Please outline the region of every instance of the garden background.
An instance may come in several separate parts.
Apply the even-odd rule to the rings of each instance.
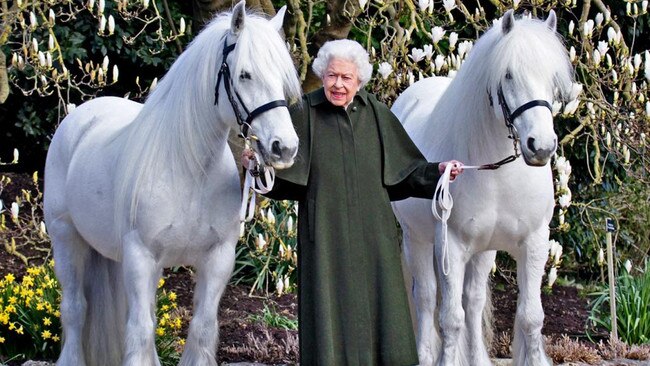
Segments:
[[[560,144],[554,164],[557,206],[551,227],[552,251],[548,264],[547,295],[553,283],[577,288],[593,305],[592,322],[605,333],[609,326],[605,260],[605,220],[610,217],[615,223],[615,260],[620,291],[619,335],[627,346],[650,343],[650,272],[647,267],[650,244],[650,160],[646,151],[650,126],[650,17],[647,11],[648,1],[554,0],[518,1],[346,0],[252,0],[246,4],[270,15],[285,3],[289,7],[284,28],[288,44],[306,92],[319,86],[309,67],[317,49],[328,39],[354,38],[367,48],[376,71],[367,89],[390,105],[407,86],[425,76],[454,76],[476,40],[505,10],[514,8],[519,16],[546,17],[551,8],[558,14],[558,28],[576,71],[572,103],[553,105]],[[0,181],[0,250],[5,258],[14,258],[19,265],[6,265],[0,285],[0,362],[31,357],[55,358],[60,340],[58,325],[58,286],[48,263],[50,245],[41,216],[42,171],[49,141],[57,125],[76,106],[97,96],[110,95],[143,101],[174,60],[216,11],[231,9],[231,1],[129,0],[0,0],[0,169],[4,172]],[[292,294],[295,290],[296,239],[294,203],[261,201],[254,221],[243,227],[233,284],[246,286],[248,293],[259,296]],[[188,310],[176,303],[176,292],[162,284],[159,299],[159,346],[167,350],[171,361],[182,347],[183,323]],[[295,329],[295,316],[267,306],[259,318],[280,328]],[[513,281],[514,261],[500,254],[495,277]],[[168,279],[191,275],[191,269],[177,267],[167,272]],[[230,139],[234,150],[239,148],[237,138]]]

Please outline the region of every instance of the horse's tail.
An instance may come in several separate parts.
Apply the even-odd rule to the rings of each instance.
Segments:
[[[84,292],[87,303],[86,318],[83,335],[84,339],[83,344],[85,356],[88,365],[97,366],[113,366],[122,364],[124,346],[127,305],[120,263],[111,260],[103,256],[91,247],[86,265],[84,276]]]

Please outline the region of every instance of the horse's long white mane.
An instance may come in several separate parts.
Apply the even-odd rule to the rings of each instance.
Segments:
[[[218,106],[214,105],[214,93],[225,40],[230,33],[232,13],[225,13],[214,19],[192,42],[173,64],[166,75],[148,97],[141,111],[134,121],[124,129],[114,142],[121,145],[122,152],[116,165],[115,185],[116,189],[115,216],[117,231],[122,232],[124,224],[134,225],[140,192],[146,184],[153,184],[163,171],[171,171],[176,176],[190,176],[199,187],[204,177],[206,168],[211,162],[211,158],[223,151],[230,127],[235,125],[235,121],[224,121],[218,112],[218,108],[231,108],[230,104],[221,102]],[[268,80],[270,75],[284,86],[286,100],[300,98],[301,86],[292,60],[280,35],[268,21],[260,15],[247,13],[244,26],[237,38],[237,45],[229,58],[234,90],[238,90],[239,75],[244,68],[258,80]]]
[[[556,32],[548,27],[545,22],[535,19],[521,18],[516,21],[512,30],[504,35],[499,21],[477,41],[457,74],[437,104],[432,116],[435,121],[424,125],[421,134],[425,136],[432,136],[437,140],[429,142],[422,152],[428,157],[434,156],[438,159],[465,159],[467,164],[482,164],[490,145],[495,146],[490,139],[503,137],[502,125],[476,118],[476,116],[493,116],[489,102],[488,90],[494,90],[507,72],[511,74],[515,83],[523,87],[527,78],[533,76],[551,86],[564,98],[568,96],[573,78],[573,73],[566,49]],[[443,145],[448,156],[441,156],[437,148]],[[496,95],[492,96],[496,104]]]

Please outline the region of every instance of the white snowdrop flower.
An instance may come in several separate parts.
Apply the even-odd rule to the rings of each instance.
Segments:
[[[102,34],[104,33],[106,27],[107,21],[107,20],[103,14],[100,19],[99,28],[99,33]]]
[[[98,3],[98,7],[97,12],[98,10],[98,15],[99,15],[103,14],[105,7],[105,0],[99,0]]]
[[[569,207],[571,202],[571,195],[569,194],[563,194],[558,198],[558,202],[560,206],[560,207],[565,208]]]
[[[158,80],[157,78],[158,77],[154,78],[150,86],[150,90],[149,90],[150,92],[154,90],[156,88]]]
[[[637,71],[638,71],[642,62],[641,56],[640,54],[636,54],[633,59],[634,70]]]
[[[628,258],[624,263],[624,268],[626,269],[627,273],[631,273],[632,267],[632,263]]]
[[[473,42],[469,41],[465,41],[461,42],[458,48],[458,55],[462,58],[468,53],[470,52],[473,46]]]
[[[68,103],[66,106],[66,107],[68,114],[75,110],[76,108],[76,104],[72,103]]]
[[[43,52],[39,51],[38,54],[39,65],[42,67],[45,67],[46,65],[46,61],[45,56]]]
[[[617,43],[617,33],[613,27],[609,27],[607,31],[608,42],[611,43]]]
[[[45,54],[46,58],[46,66],[49,68],[51,68],[53,64],[52,56],[50,52],[48,50]]]
[[[35,13],[32,11],[30,11],[29,16],[30,23],[30,27],[33,29],[37,27],[38,26],[38,22]]]
[[[50,7],[48,14],[48,19],[51,25],[54,25],[55,23],[56,17],[54,12]]]
[[[610,68],[613,66],[613,62],[611,56],[607,53],[606,55],[605,53],[606,63],[607,67]]]
[[[382,77],[383,80],[386,80],[388,77],[393,71],[393,69],[391,65],[387,62],[383,62],[379,64],[378,68],[378,72]]]
[[[275,217],[271,209],[269,208],[267,211],[267,221],[268,221],[270,225],[274,225],[276,221],[275,218]]]
[[[574,99],[565,105],[563,112],[564,115],[573,115],[579,106],[580,102],[578,99]]]
[[[556,266],[560,264],[561,259],[563,251],[563,246],[558,244],[557,248],[554,254],[553,261],[554,265]]]
[[[112,82],[115,83],[118,81],[119,74],[119,70],[117,65],[115,65],[113,66],[112,75]]]
[[[418,2],[418,6],[420,11],[424,11],[424,10],[428,9],[430,0],[419,0]]]
[[[603,41],[599,41],[598,44],[597,50],[599,51],[601,55],[605,55],[609,49],[608,44],[607,42]]]
[[[40,235],[44,237],[47,236],[46,226],[44,222],[42,220],[39,225],[39,231]]]
[[[458,40],[458,34],[455,32],[451,32],[449,36],[449,46],[451,49],[455,48],[455,46]]]
[[[456,5],[455,0],[443,0],[443,6],[446,12],[448,12],[448,13],[455,8],[456,8]]]
[[[10,211],[12,220],[14,220],[14,221],[18,219],[19,211],[19,207],[17,203],[15,202],[14,201],[11,205]]]
[[[431,35],[433,43],[436,44],[442,39],[446,31],[441,27],[437,26],[432,28]]]
[[[32,49],[35,55],[36,54],[39,52],[38,49],[38,41],[35,37],[33,38],[32,39]]]
[[[179,34],[184,34],[186,29],[186,23],[184,17],[181,17],[180,21],[179,30]]]
[[[570,37],[573,33],[575,26],[575,24],[573,20],[571,20],[568,26],[568,34]]]
[[[48,50],[53,50],[55,45],[54,40],[54,38],[51,33],[48,38]]]
[[[262,234],[260,233],[259,233],[257,238],[256,239],[256,246],[259,251],[261,251],[266,247],[267,243]]]
[[[557,279],[557,268],[555,267],[551,267],[548,274],[548,283],[547,281],[548,287],[552,287],[554,283]]]
[[[603,14],[599,12],[596,16],[595,19],[595,25],[598,27],[602,24],[604,19],[604,15]]]
[[[554,101],[552,105],[552,114],[553,116],[557,115],[560,111],[562,107],[562,102],[558,101]]]
[[[437,55],[434,61],[435,68],[436,72],[440,71],[444,65],[445,61],[445,60],[444,56],[440,55]]]
[[[423,51],[427,60],[431,60],[431,59],[433,55],[433,46],[430,44],[425,44],[423,47]]]
[[[108,20],[108,29],[109,35],[113,35],[114,34],[115,26],[115,21],[113,16],[111,15],[109,15]]]
[[[603,266],[605,261],[604,256],[604,252],[603,248],[600,248],[598,254],[598,264],[599,266]]]
[[[554,258],[557,250],[560,245],[559,244],[556,240],[552,239],[550,239],[549,242],[550,245],[549,250],[549,256],[550,258]]]
[[[598,66],[600,64],[601,60],[601,54],[598,50],[594,50],[593,55],[593,59],[594,65]]]
[[[284,290],[284,283],[282,279],[283,278],[278,278],[278,279],[276,283],[276,292],[279,294],[277,295],[282,295]]]
[[[593,33],[594,24],[593,20],[589,19],[588,21],[584,23],[583,28],[583,35],[590,38]]]
[[[616,71],[617,70],[612,70],[612,79],[614,83],[617,83],[618,81],[618,75]]]
[[[287,221],[287,232],[289,232],[289,233],[293,232],[293,228],[294,224],[293,217],[291,216],[290,215]]]
[[[243,238],[245,234],[245,222],[241,222],[240,225],[239,238]]]
[[[108,70],[109,62],[109,58],[106,54],[106,56],[104,56],[102,64],[102,68],[105,72],[106,71]]]
[[[19,150],[16,148],[14,148],[13,153],[13,157],[12,164],[14,164],[18,162],[19,160]]]
[[[576,51],[573,45],[572,47],[571,45],[569,53],[569,57],[571,62],[574,62],[576,58]]]
[[[581,94],[583,90],[583,85],[580,83],[572,83],[570,95],[570,99],[573,100],[577,99]]]
[[[416,63],[424,59],[425,55],[424,51],[422,49],[416,48],[412,48],[409,57]]]

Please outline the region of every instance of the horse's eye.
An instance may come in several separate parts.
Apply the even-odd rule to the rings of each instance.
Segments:
[[[509,70],[508,72],[506,72],[505,78],[508,80],[512,80],[512,75]]]
[[[240,79],[242,80],[246,79],[250,80],[251,79],[251,75],[250,73],[246,71],[242,71],[240,75]]]

